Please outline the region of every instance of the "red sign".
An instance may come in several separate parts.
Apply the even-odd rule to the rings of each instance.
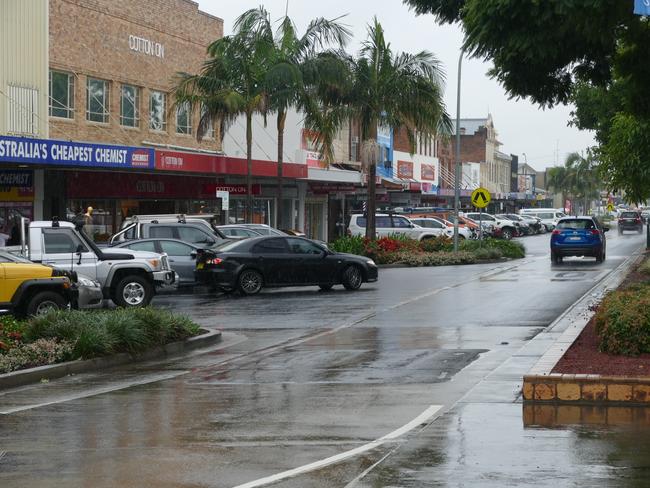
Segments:
[[[413,179],[413,163],[408,161],[401,161],[401,160],[397,162],[397,177],[402,178]]]
[[[208,184],[203,186],[202,192],[205,194],[212,194],[212,196],[215,196],[217,191],[226,191],[230,193],[230,195],[248,195],[248,188],[246,184]],[[261,195],[261,184],[253,184],[251,190],[252,188],[252,195]]]
[[[421,180],[435,181],[436,179],[436,169],[435,165],[425,164],[421,164]]]
[[[247,175],[247,160],[243,158],[234,158],[221,155],[159,150],[155,150],[156,170],[166,171],[229,175]],[[277,176],[277,161],[253,160],[252,165],[252,176],[273,177]],[[284,162],[283,167],[283,175],[287,178],[299,179],[307,178],[308,174],[307,164]]]

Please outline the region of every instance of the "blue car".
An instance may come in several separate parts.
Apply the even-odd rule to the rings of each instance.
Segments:
[[[605,233],[610,229],[601,224],[596,218],[589,216],[580,216],[578,217],[565,217],[559,220],[555,229],[552,233],[550,242],[552,263],[557,264],[562,263],[563,258],[567,256],[588,256],[595,257],[597,262],[601,263],[605,260],[606,254],[606,240]]]

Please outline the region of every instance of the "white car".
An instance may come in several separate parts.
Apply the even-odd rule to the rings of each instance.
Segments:
[[[506,240],[509,240],[516,235],[517,231],[513,222],[509,220],[499,218],[487,213],[472,212],[464,214],[464,216],[478,222],[481,220],[491,223],[494,227],[493,233],[495,237],[500,237]]]
[[[376,214],[376,235],[379,237],[387,237],[394,234],[400,234],[417,240],[421,240],[435,237],[440,234],[431,229],[421,227],[415,224],[405,217],[398,215]],[[366,232],[366,217],[361,214],[355,214],[351,216],[348,228],[350,235],[365,236]]]
[[[438,231],[440,235],[444,235],[453,239],[454,231],[453,223],[444,219],[436,217],[427,217],[425,218],[417,218],[411,219],[414,223],[424,228]],[[459,237],[462,239],[471,239],[471,233],[468,228],[459,226]]]
[[[566,217],[565,213],[559,210],[550,208],[541,208],[537,209],[524,209],[520,210],[519,215],[530,215],[539,218],[546,229],[549,232],[553,230],[560,218]]]

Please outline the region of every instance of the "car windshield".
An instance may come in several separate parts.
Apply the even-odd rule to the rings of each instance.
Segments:
[[[558,229],[563,229],[584,230],[595,229],[596,227],[592,219],[571,219],[569,220],[563,220],[558,223],[557,226]]]

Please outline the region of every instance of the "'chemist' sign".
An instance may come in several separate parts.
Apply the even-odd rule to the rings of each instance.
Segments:
[[[133,168],[154,169],[154,149],[136,147],[108,145],[52,140],[22,138],[6,136],[0,136],[0,162],[12,163],[92,167]]]

